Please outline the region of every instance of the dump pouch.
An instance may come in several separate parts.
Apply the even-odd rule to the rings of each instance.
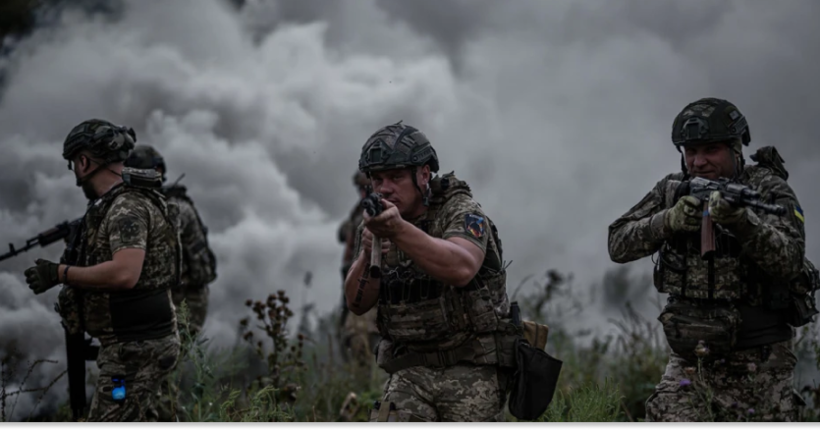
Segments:
[[[531,345],[524,339],[519,339],[516,344],[515,353],[517,367],[513,377],[513,386],[510,394],[509,407],[510,413],[518,419],[531,421],[537,419],[544,413],[551,402],[556,388],[563,362],[551,356],[544,351]]]

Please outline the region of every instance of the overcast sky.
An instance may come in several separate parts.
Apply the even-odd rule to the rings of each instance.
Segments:
[[[0,63],[6,75],[0,100],[0,245],[18,243],[57,223],[81,215],[86,203],[60,155],[63,137],[79,122],[95,116],[136,128],[138,142],[156,146],[166,159],[171,180],[181,175],[211,232],[210,240],[219,260],[205,332],[220,344],[233,344],[236,322],[247,314],[244,299],[260,299],[280,288],[290,292],[297,307],[303,295],[324,313],[339,304],[341,246],[335,242],[335,230],[355,202],[351,180],[363,142],[378,127],[401,120],[422,130],[437,149],[443,172],[453,171],[472,185],[476,199],[498,226],[510,268],[510,289],[526,276],[553,268],[576,273],[576,287],[585,289],[613,266],[607,255],[607,226],[641,198],[664,175],[679,169],[679,156],[670,142],[672,118],[690,101],[711,96],[730,99],[749,118],[752,149],[774,144],[781,151],[807,218],[807,256],[820,261],[820,247],[813,215],[820,207],[812,192],[819,178],[817,134],[820,64],[818,53],[820,3],[812,0],[652,1],[341,0],[248,1],[239,11],[218,0],[126,0],[116,17],[66,13],[57,24],[34,33]],[[23,282],[22,272],[37,257],[57,259],[62,250],[57,244],[0,263],[0,352],[14,344],[32,358],[63,358],[61,330],[53,305],[57,290],[34,298]],[[301,292],[305,271],[313,271],[312,288]],[[618,314],[600,303],[589,315]],[[584,318],[602,326],[604,318]],[[645,259],[635,270],[650,268]]]

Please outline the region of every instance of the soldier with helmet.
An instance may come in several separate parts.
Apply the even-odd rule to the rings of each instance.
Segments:
[[[25,270],[26,282],[37,295],[63,283],[58,299],[59,313],[69,334],[87,332],[101,344],[97,359],[99,374],[88,417],[88,421],[157,421],[156,405],[159,383],[168,375],[178,359],[181,347],[169,288],[179,283],[180,269],[179,234],[173,221],[176,215],[159,190],[161,182],[157,172],[126,168],[122,165],[137,141],[134,131],[99,119],[92,119],[83,122],[72,129],[65,140],[63,155],[89,202],[87,211],[77,232],[73,236],[60,263],[39,259],[34,267]]]
[[[381,400],[374,409],[371,419],[377,421],[503,421],[509,369],[511,365],[502,353],[505,336],[499,333],[499,323],[509,319],[510,308],[506,288],[506,275],[500,242],[495,226],[472,196],[470,187],[452,173],[432,177],[439,169],[439,160],[429,140],[420,130],[400,122],[379,129],[365,142],[358,167],[370,177],[374,191],[382,195],[383,212],[373,217],[366,214],[358,230],[353,262],[345,282],[346,299],[351,312],[360,316],[376,306],[378,327],[382,338],[377,349],[377,364],[390,374]],[[380,278],[368,277],[371,252],[384,252]],[[381,249],[372,250],[374,235],[380,239]]]
[[[626,263],[656,253],[654,279],[657,290],[670,296],[659,318],[672,353],[662,379],[645,405],[649,421],[760,420],[793,421],[797,419],[796,397],[792,387],[796,360],[793,350],[793,328],[810,322],[813,299],[810,293],[817,280],[817,272],[805,256],[804,216],[796,195],[787,182],[788,175],[775,148],[764,147],[751,156],[756,165],[746,165],[741,148],[751,141],[747,120],[733,103],[718,98],[704,98],[688,104],[673,121],[672,142],[681,154],[682,172],[667,175],[638,203],[609,226],[609,251],[612,261]],[[786,215],[773,215],[756,208],[730,204],[717,190],[704,202],[686,192],[691,178],[726,179],[747,186],[761,194],[763,200],[786,208]],[[701,257],[701,224],[706,214],[714,221],[715,251]]]
[[[352,361],[368,373],[373,361],[372,349],[378,343],[378,330],[376,326],[376,308],[372,309],[361,316],[349,313],[343,293],[342,304],[342,315],[340,319],[340,343],[344,358]],[[362,172],[357,170],[353,177],[353,184],[357,190],[358,198],[348,218],[340,226],[338,232],[338,241],[344,244],[342,267],[342,278],[343,282],[354,259],[354,249],[357,227],[361,224],[363,209],[361,202],[370,192],[370,179]]]
[[[209,290],[208,285],[216,279],[216,259],[209,245],[207,235],[208,231],[201,219],[192,199],[188,196],[186,186],[175,184],[161,188],[169,203],[178,206],[180,239],[182,250],[182,266],[181,283],[171,288],[174,306],[179,308],[183,300],[188,304],[188,325],[191,336],[195,336],[201,332],[207,315]],[[167,167],[164,158],[154,147],[147,145],[137,145],[125,163],[126,167],[157,170],[162,176],[162,183],[166,182]]]

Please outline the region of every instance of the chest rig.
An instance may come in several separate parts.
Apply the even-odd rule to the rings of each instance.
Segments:
[[[378,327],[383,337],[414,352],[427,352],[451,350],[472,339],[477,346],[473,358],[495,352],[495,341],[492,334],[498,329],[499,320],[509,315],[510,306],[506,292],[506,273],[503,265],[501,244],[496,227],[487,217],[490,234],[485,259],[481,268],[469,285],[459,288],[437,281],[419,270],[394,244],[385,258],[378,305]],[[469,186],[451,173],[433,179],[430,184],[431,193],[428,211],[414,224],[432,237],[441,238],[445,227],[440,219],[441,211],[447,202],[459,196],[472,198]]]
[[[701,237],[700,232],[679,232],[664,243],[659,251],[655,266],[654,275],[655,285],[660,292],[695,299],[723,300],[744,298],[756,301],[759,294],[753,291],[748,291],[750,287],[746,282],[749,272],[754,270],[750,263],[742,260],[740,243],[731,233],[718,224],[714,224],[715,234],[715,250],[710,259],[705,260],[700,257]],[[677,200],[689,193],[688,183],[681,174],[679,178],[674,177],[667,182],[664,197],[664,208],[671,208]]]

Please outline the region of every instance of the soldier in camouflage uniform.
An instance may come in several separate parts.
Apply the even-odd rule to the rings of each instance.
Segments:
[[[63,155],[90,201],[80,229],[74,236],[60,264],[41,259],[25,272],[28,285],[38,295],[61,283],[63,287],[59,295],[59,310],[68,333],[87,332],[102,344],[97,359],[99,374],[88,417],[88,421],[157,421],[156,396],[160,381],[166,377],[177,361],[180,345],[169,289],[179,282],[180,253],[178,232],[172,220],[175,216],[158,189],[162,182],[156,172],[123,168],[123,162],[134,147],[134,131],[94,118],[73,128],[65,140]],[[122,384],[118,380],[124,381],[125,396],[120,398]]]
[[[177,205],[179,213],[179,227],[182,250],[182,269],[181,284],[172,288],[172,300],[178,310],[183,300],[188,304],[188,323],[191,336],[195,336],[202,330],[207,314],[209,289],[208,284],[216,280],[216,260],[208,242],[207,231],[192,200],[186,193],[186,187],[177,184],[161,188],[170,203]],[[125,163],[125,166],[143,169],[154,169],[162,175],[162,181],[166,182],[166,165],[162,156],[153,147],[146,145],[137,145]]]
[[[358,166],[371,178],[374,191],[382,194],[383,213],[371,218],[365,212],[363,223],[358,227],[354,261],[345,282],[346,299],[351,312],[360,316],[376,306],[378,327],[382,338],[377,349],[377,364],[390,374],[381,400],[372,411],[371,419],[377,421],[503,421],[511,347],[507,336],[499,332],[500,323],[509,320],[510,306],[506,290],[506,275],[496,228],[472,196],[469,186],[451,173],[442,176],[430,177],[440,168],[436,152],[423,133],[400,122],[380,129],[369,138],[363,148]],[[368,278],[374,235],[381,238],[381,248],[374,251],[384,253],[380,278]]]
[[[745,118],[733,104],[721,99],[705,98],[687,105],[673,121],[672,140],[681,155],[682,172],[667,175],[636,205],[609,226],[609,251],[612,261],[626,263],[658,252],[654,277],[659,292],[670,294],[660,318],[672,353],[664,375],[646,404],[647,419],[651,421],[758,420],[796,420],[796,408],[792,385],[796,359],[792,350],[793,330],[787,317],[806,296],[807,286],[817,274],[804,256],[805,240],[803,213],[795,193],[788,184],[782,160],[772,147],[761,148],[752,158],[758,165],[745,165],[741,147],[750,143],[749,128]],[[771,215],[754,208],[733,206],[717,192],[713,192],[706,203],[688,194],[686,187],[691,176],[714,180],[726,177],[758,191],[766,201],[784,206],[788,211],[784,216]],[[709,258],[701,258],[700,231],[705,204],[714,223],[716,248]],[[796,327],[806,322],[799,321],[790,323]]]
[[[350,313],[343,296],[340,338],[340,343],[345,359],[351,359],[360,367],[367,371],[374,362],[372,349],[378,342],[378,329],[376,325],[376,307],[373,308],[361,316]],[[370,191],[370,181],[364,173],[357,170],[353,178],[353,184],[357,187],[358,199],[347,220],[341,224],[338,233],[338,240],[344,244],[344,250],[342,266],[342,280],[344,281],[348,271],[354,260],[354,250],[357,228],[361,224],[363,209],[361,205],[362,200]]]

